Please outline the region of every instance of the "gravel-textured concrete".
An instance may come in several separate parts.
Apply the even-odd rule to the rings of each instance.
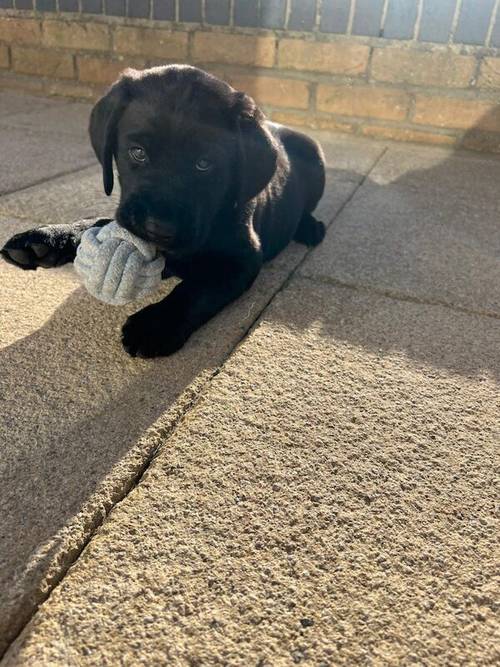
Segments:
[[[116,508],[75,565],[9,652],[5,665],[291,665],[355,665],[362,664],[483,665],[495,663],[495,467],[500,431],[498,395],[500,332],[497,321],[439,307],[409,303],[297,279],[269,307],[259,325],[227,363],[189,415],[165,442],[138,487]]]
[[[69,103],[63,100],[36,96],[10,90],[2,89],[0,92],[0,98],[1,120],[4,121],[9,118],[28,113],[36,116],[41,113],[43,118],[43,114],[50,108],[61,108]]]
[[[0,651],[9,642],[77,553],[101,517],[127,489],[165,433],[202,388],[305,254],[305,248],[294,244],[266,268],[250,292],[195,336],[182,352],[167,360],[151,362],[130,359],[120,348],[120,325],[140,304],[118,309],[97,303],[80,288],[71,266],[54,271],[22,272],[5,263],[0,263],[0,360],[2,371],[0,375],[2,459],[0,463],[0,510],[3,537],[0,544]],[[30,187],[30,169],[17,173],[22,191],[0,197],[0,246],[13,234],[39,224],[65,222],[86,215],[112,215],[117,201],[117,192],[109,199],[102,192],[102,176],[96,165]],[[359,142],[339,138],[336,169],[328,169],[328,189],[318,214],[329,222],[355,190],[364,175],[379,157],[384,146]],[[79,105],[63,105],[61,122],[70,135],[84,112]],[[47,103],[47,108],[37,107],[39,122],[44,128],[55,122],[58,106]],[[18,156],[21,164],[30,164],[30,147],[22,145]],[[327,137],[328,164],[332,166],[336,139]],[[36,146],[49,146],[53,135],[38,133]],[[0,144],[14,131],[0,123]],[[15,132],[25,132],[26,118],[21,114]],[[53,167],[62,172],[67,165],[56,158]],[[16,115],[7,117],[15,125]],[[173,286],[166,284],[163,294]]]
[[[96,160],[88,140],[87,129],[89,109],[88,105],[67,103],[0,91],[0,154],[3,158],[0,162],[0,195],[20,189],[35,183],[44,181],[60,174],[90,165]]]
[[[7,114],[0,117],[0,126],[9,126],[29,128],[38,132],[51,132],[61,136],[70,135],[76,140],[83,142],[89,148],[88,127],[91,105],[82,103],[62,103],[58,102],[47,107],[42,107],[41,113],[32,109],[30,105],[14,115]]]
[[[390,149],[378,163],[361,189],[330,230],[325,241],[302,270],[302,275],[352,284],[363,284],[391,293],[403,293],[419,299],[433,300],[483,312],[500,314],[500,201],[498,185],[500,181],[500,159],[457,155],[444,150],[419,148],[396,147]]]
[[[109,198],[102,191],[102,176],[99,167],[92,166],[73,174],[69,174],[53,179],[46,183],[27,188],[21,192],[11,194],[0,198],[0,242],[4,242],[12,233],[11,226],[7,227],[9,219],[21,220],[26,219],[37,224],[55,224],[90,216],[113,216],[119,197],[117,190]],[[358,187],[362,174],[348,170],[328,168],[327,173],[327,186],[325,194],[316,211],[318,217],[329,223]]]
[[[137,306],[114,308],[97,303],[79,287],[72,268],[24,273],[4,263],[0,264],[0,440],[3,449],[0,464],[0,652],[26,626],[5,659],[5,665],[225,664],[229,665],[348,664],[492,664],[494,657],[494,475],[499,438],[498,205],[498,161],[406,146],[402,148],[322,133],[328,168],[328,187],[317,216],[332,224],[325,243],[306,257],[305,248],[293,244],[264,270],[252,290],[195,335],[182,352],[167,360],[129,360],[118,342],[121,323]],[[36,224],[71,220],[86,215],[111,215],[117,199],[103,196],[98,166],[86,167],[79,153],[86,106],[33,101],[37,122],[12,94],[0,102],[10,112],[0,120],[0,145],[11,146],[15,133],[34,140],[15,144],[20,167],[0,174],[0,192],[8,190],[14,174],[18,191],[0,198],[0,245],[12,234]],[[61,108],[61,146],[75,151],[73,158],[51,151],[59,112]],[[264,316],[258,327],[233,351],[263,308]],[[62,582],[28,624],[29,617],[62,576]],[[94,538],[95,528],[113,505],[117,505]],[[36,168],[48,182],[32,186]],[[149,463],[139,486],[127,494]],[[289,277],[300,264],[301,277]],[[92,538],[81,558],[78,552]]]
[[[39,130],[27,127],[17,128],[2,126],[0,133],[0,153],[2,157],[0,164],[0,194],[8,193],[35,183],[44,181],[65,172],[91,165],[95,160],[92,149],[88,146],[88,140],[77,141],[72,135],[59,135],[46,132],[41,134]],[[27,155],[31,156],[29,160],[25,159]]]
[[[161,433],[165,433],[229,353],[301,257],[303,250],[295,246],[276,266],[265,269],[252,291],[196,335],[181,352],[169,359],[151,362],[129,358],[120,345],[120,328],[129,314],[139,308],[139,302],[127,307],[106,306],[94,300],[79,286],[72,268],[24,273],[8,265],[1,266],[2,290],[0,301],[0,393],[3,398],[0,431],[2,446],[0,504],[3,537],[0,546],[0,636],[5,641],[16,631],[77,551],[104,511],[118,499],[157,445]],[[165,295],[173,284],[171,280],[151,301]],[[142,434],[160,418],[159,422],[145,440]]]
[[[105,195],[102,188],[102,172],[98,166],[93,165],[84,169],[52,179],[49,182],[29,187],[20,192],[10,194],[0,198],[0,215],[4,218],[10,217],[34,220],[38,224],[53,224],[66,222],[89,216],[113,216],[119,196],[118,191],[114,191],[110,198]]]

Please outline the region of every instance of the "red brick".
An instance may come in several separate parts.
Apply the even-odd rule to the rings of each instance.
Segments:
[[[309,114],[301,112],[274,110],[269,114],[275,122],[287,125],[303,127],[308,127],[314,129],[336,131],[352,133],[355,129],[356,125],[352,123],[342,122],[332,118],[322,117],[315,114]]]
[[[396,120],[402,120],[406,118],[409,106],[410,98],[405,92],[396,90],[369,86],[341,86],[319,85],[317,92],[317,109],[321,111],[347,116],[369,117]]]
[[[46,50],[38,48],[12,46],[12,67],[14,71],[21,73],[60,78],[74,78],[74,66],[73,57],[71,54],[53,50]]]
[[[88,56],[77,56],[77,63],[78,77],[81,82],[105,85],[111,85],[127,67],[136,67],[140,68],[144,66],[144,61],[135,61],[132,64],[128,58],[126,63],[122,60],[113,60]]]
[[[457,137],[435,133],[416,130],[409,128],[393,127],[369,125],[363,125],[360,132],[365,136],[381,139],[419,143],[442,145],[454,145],[457,141]]]
[[[128,54],[145,57],[151,56],[170,60],[183,61],[187,59],[188,35],[186,32],[174,32],[170,30],[158,29],[153,29],[131,26],[117,26],[114,31],[113,36],[113,47],[115,52],[124,54]]]
[[[35,93],[42,93],[44,82],[39,76],[30,76],[22,74],[18,74],[11,71],[2,71],[0,74],[0,88],[27,91]]]
[[[278,63],[281,68],[308,71],[314,71],[353,76],[363,74],[367,66],[370,48],[366,45],[343,42],[316,42],[297,39],[283,39],[279,41]]]
[[[288,107],[302,109],[307,109],[309,105],[309,84],[303,81],[262,76],[229,76],[226,80],[234,87],[249,94],[260,104],[267,104],[279,107]]]
[[[74,50],[108,50],[110,47],[110,38],[107,24],[73,21],[47,20],[43,22],[43,44],[50,47],[66,48]]]
[[[473,127],[493,132],[500,131],[500,107],[492,102],[473,100],[467,100],[448,97],[417,95],[414,110],[413,122],[420,124],[429,125],[445,128],[456,128],[467,129]]]
[[[473,56],[463,56],[448,52],[428,52],[399,48],[386,47],[388,48],[375,48],[372,60],[371,75],[374,80],[396,83],[404,83],[419,86],[433,86],[447,88],[468,87],[475,70],[476,61]]]
[[[484,88],[496,88],[500,89],[500,56],[495,58],[485,58],[481,64],[480,74],[478,82],[478,86]]]
[[[39,21],[31,19],[21,19],[2,17],[0,19],[0,41],[5,41],[9,43],[22,44],[31,44],[40,43],[41,39],[41,29]]]
[[[274,63],[275,45],[275,39],[271,37],[265,37],[250,35],[220,33],[216,32],[196,32],[194,38],[193,57],[196,62],[207,63],[211,62],[252,66],[272,67]]]
[[[48,95],[53,95],[79,99],[85,99],[92,100],[96,98],[96,93],[93,87],[75,81],[51,80],[45,81],[44,90]]]

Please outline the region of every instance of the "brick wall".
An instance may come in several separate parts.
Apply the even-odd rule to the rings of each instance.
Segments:
[[[143,67],[166,62],[191,62],[222,76],[235,86],[252,94],[275,120],[311,127],[333,129],[375,137],[453,145],[500,152],[500,0],[0,0],[0,87],[19,87],[41,93],[93,99],[127,66]]]

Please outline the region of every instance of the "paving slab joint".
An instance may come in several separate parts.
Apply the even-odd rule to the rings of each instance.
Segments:
[[[383,289],[364,283],[353,283],[342,281],[336,278],[327,276],[317,276],[301,274],[299,278],[306,281],[329,286],[348,289],[368,294],[385,297],[394,300],[428,306],[434,306],[447,308],[454,311],[471,315],[496,319],[500,320],[500,314],[492,311],[479,309],[473,309],[450,303],[444,300],[436,299],[427,299],[390,289]]]
[[[163,446],[210,388],[211,382],[221,371],[230,357],[235,353],[253,331],[257,323],[277,296],[285,290],[315,248],[309,248],[304,250],[302,257],[277,289],[271,295],[254,317],[245,331],[209,376],[198,392],[189,397],[181,408],[177,417],[166,427],[158,427],[158,443],[153,447],[137,470],[123,487],[116,490],[116,500],[111,503],[110,507],[97,516],[88,528],[88,532],[79,548],[75,550],[61,568],[57,575],[52,578],[45,595],[7,646],[4,652],[0,656],[0,661],[16,641],[25,628],[32,620],[41,605],[49,599],[54,589],[62,582],[70,568],[73,567],[98,530],[104,523],[109,515],[138,485]],[[388,150],[385,145],[345,202],[325,224],[329,227],[351,201],[356,193],[363,185]],[[75,173],[89,167],[83,167],[66,173]]]

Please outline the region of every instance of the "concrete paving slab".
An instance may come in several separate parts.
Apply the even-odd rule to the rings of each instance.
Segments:
[[[254,321],[260,311],[304,257],[305,247],[293,244],[266,268],[252,290],[196,335],[182,352],[170,359],[151,362],[129,359],[120,348],[120,327],[127,315],[140,307],[113,308],[94,301],[80,288],[71,266],[53,271],[22,272],[5,263],[0,264],[0,358],[1,362],[0,391],[5,406],[0,417],[0,441],[7,443],[2,459],[0,502],[4,539],[0,547],[1,594],[0,652],[19,630],[64,572],[106,511],[123,495],[154,449]],[[117,201],[117,192],[109,199],[102,192],[101,171],[97,165],[0,198],[0,246],[15,233],[39,224],[66,222],[87,215],[112,215]],[[327,194],[320,208],[320,215],[329,222],[352,194],[379,154],[379,148],[368,161],[357,142],[350,153],[343,138],[337,156],[337,170],[329,170]],[[173,286],[169,283],[163,289],[163,295]]]
[[[70,562],[106,509],[110,508],[150,456],[161,437],[200,390],[284,280],[304,251],[296,246],[290,252],[288,265],[283,256],[279,267],[265,270],[252,291],[207,327],[178,354],[164,361],[131,360],[120,346],[120,328],[129,313],[167,293],[175,283],[171,281],[154,298],[123,308],[108,307],[94,300],[80,287],[72,268],[23,273],[8,265],[1,265],[0,343],[2,412],[0,420],[0,440],[2,444],[0,504],[3,537],[0,549],[0,637],[4,646],[29,617],[37,603]],[[143,434],[153,426],[147,438]]]
[[[499,159],[451,153],[440,149],[425,149],[405,146],[390,148],[378,163],[354,198],[330,230],[325,241],[312,255],[301,270],[302,275],[339,281],[343,283],[371,286],[389,293],[402,293],[416,298],[449,304],[486,313],[500,314],[500,199],[497,194],[500,177],[500,163]]]
[[[349,200],[365,177],[379,160],[386,150],[386,146],[380,142],[368,142],[364,139],[323,131],[308,130],[308,134],[314,138],[321,144],[325,156],[326,174],[326,182],[325,193],[315,212],[315,216],[329,225],[332,220]],[[302,131],[304,128],[296,128]]]
[[[380,142],[368,142],[359,138],[346,136],[339,133],[311,130],[308,134],[320,142],[324,152],[326,168],[326,185],[324,195],[315,212],[315,216],[329,225],[340,210],[349,200],[365,177],[374,166],[386,150],[386,146]]]
[[[494,319],[296,279],[273,302],[258,325],[234,353],[196,405],[163,444],[139,485],[116,507],[76,563],[10,649],[4,665],[216,665],[495,664],[495,478],[499,435],[500,329]],[[94,444],[93,466],[104,455]]]
[[[101,168],[96,164],[90,167],[52,179],[48,182],[25,189],[0,198],[0,214],[5,218],[10,217],[23,219],[27,218],[41,224],[49,224],[66,223],[83,217],[100,216],[104,217],[113,215],[119,199],[119,193],[116,188],[111,197],[107,197],[103,191]]]
[[[116,189],[111,197],[107,197],[102,190],[102,176],[98,165],[71,174],[63,175],[48,182],[0,198],[0,215],[3,219],[0,228],[0,243],[5,241],[11,234],[11,229],[4,227],[9,216],[18,220],[26,218],[38,224],[54,224],[68,222],[82,217],[95,216],[113,216],[119,199],[119,193]],[[369,166],[359,166],[357,171],[351,168],[343,169],[344,163],[339,159],[339,167],[335,169],[327,169],[327,183],[324,196],[314,214],[328,224],[352,195],[365,175],[361,170]]]
[[[62,173],[67,172],[93,164],[96,160],[87,138],[79,139],[72,135],[44,133],[35,127],[27,127],[19,128],[0,125],[0,153],[2,157],[0,164],[0,195],[11,192],[54,177]]]
[[[355,179],[361,174],[366,174],[386,150],[386,144],[379,141],[366,141],[366,139],[334,132],[307,129],[306,134],[317,140],[321,144],[325,157],[326,166],[341,171],[345,179],[350,173]],[[304,132],[304,128],[295,128],[299,131]]]
[[[4,120],[8,117],[26,113],[36,114],[43,110],[50,108],[61,108],[68,105],[68,101],[64,100],[30,95],[23,92],[18,92],[5,89],[0,89],[0,119]]]
[[[363,176],[362,174],[355,174],[355,172],[347,172],[337,169],[326,169],[326,185],[324,194],[314,213],[316,218],[323,221],[328,227],[343,206],[347,203],[359,186]]]
[[[90,145],[88,134],[88,124],[92,105],[83,103],[67,103],[63,105],[52,105],[35,111],[31,110],[4,117],[0,115],[0,127],[5,126],[21,128],[29,128],[41,132],[48,132],[60,135],[71,135]]]

